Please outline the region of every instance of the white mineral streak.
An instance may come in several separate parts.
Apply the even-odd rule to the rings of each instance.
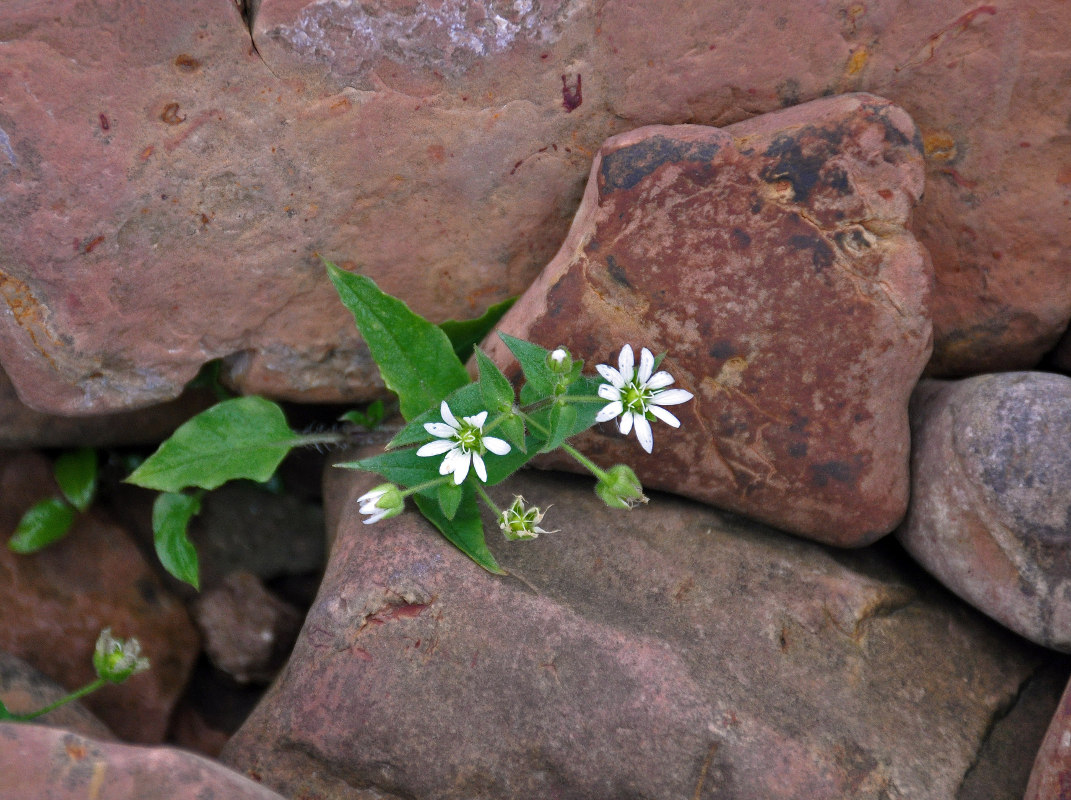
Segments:
[[[461,73],[476,59],[504,51],[520,39],[549,43],[559,38],[561,22],[566,19],[572,2],[557,0],[544,4],[534,0],[445,0],[437,7],[420,2],[410,11],[379,10],[356,0],[316,0],[304,8],[293,25],[281,25],[271,31],[271,36],[284,40],[305,59],[330,63],[339,72],[357,75],[365,75],[379,59],[385,58],[401,63],[427,67],[451,74]]]

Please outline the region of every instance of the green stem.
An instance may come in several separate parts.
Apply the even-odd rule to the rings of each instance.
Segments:
[[[422,491],[426,489],[436,487],[446,483],[452,479],[452,475],[448,475],[437,478],[407,489],[400,494],[404,498]]]
[[[56,709],[65,704],[78,699],[97,690],[106,684],[107,680],[103,678],[99,678],[85,686],[36,711],[24,714],[17,714],[9,712],[11,719],[18,721],[30,721],[46,714]]]
[[[481,498],[495,514],[497,518],[501,517],[503,512],[497,506],[487,493],[479,482],[474,482],[476,491]]]
[[[310,434],[297,436],[289,443],[293,447],[299,447],[320,444],[336,444],[346,441],[347,438],[345,434],[338,432],[327,432],[329,433]]]
[[[545,437],[549,438],[550,432],[546,427],[539,423],[525,411],[521,411],[521,414],[524,418],[526,424],[531,427],[536,429]]]
[[[599,480],[603,480],[607,478],[607,473],[568,443],[563,442],[562,447],[566,452],[587,469]]]

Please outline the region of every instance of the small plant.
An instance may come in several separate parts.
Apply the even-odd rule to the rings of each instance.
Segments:
[[[547,532],[538,526],[546,512],[526,506],[519,496],[507,510],[499,509],[483,487],[500,483],[539,454],[562,449],[597,477],[596,492],[610,507],[627,508],[647,500],[633,471],[624,464],[603,470],[569,444],[569,439],[597,423],[616,419],[623,435],[633,431],[647,453],[653,448],[652,422],[659,420],[676,428],[680,422],[665,408],[692,399],[691,392],[669,387],[674,382],[669,373],[657,370],[660,359],[643,347],[637,369],[631,345],[622,346],[616,368],[599,364],[598,377],[582,374],[583,363],[561,346],[552,351],[503,333],[499,336],[519,362],[525,380],[518,393],[500,369],[476,347],[509,306],[509,302],[493,307],[479,319],[435,325],[410,310],[403,302],[382,292],[371,279],[324,263],[343,304],[350,310],[388,389],[397,394],[399,411],[407,423],[378,455],[337,466],[378,473],[388,480],[357,500],[368,524],[400,514],[408,498],[456,546],[488,572],[503,572],[486,545],[478,502],[491,507],[500,530],[511,540],[530,539]],[[298,434],[290,429],[279,406],[258,396],[226,400],[190,420],[127,478],[130,483],[163,491],[154,508],[157,551],[169,572],[197,586],[197,556],[185,533],[186,525],[199,506],[201,493],[185,494],[186,489],[210,490],[235,477],[266,481],[293,447],[344,441],[344,433]],[[377,424],[384,414],[381,406],[344,415],[345,422],[367,426]],[[462,362],[475,350],[478,379],[472,382]]]
[[[150,661],[141,655],[141,647],[136,638],[124,640],[113,637],[110,628],[105,628],[97,639],[92,661],[97,678],[85,686],[40,709],[25,713],[15,713],[8,710],[4,704],[0,701],[0,721],[27,722],[42,716],[69,702],[79,699],[101,688],[109,683],[121,684],[134,675],[150,668]]]
[[[70,530],[78,513],[85,513],[92,503],[97,487],[97,457],[95,451],[87,447],[62,454],[56,461],[53,468],[53,474],[61,492],[60,496],[49,497],[35,504],[22,517],[8,543],[9,549],[20,554],[31,554],[63,538]]]

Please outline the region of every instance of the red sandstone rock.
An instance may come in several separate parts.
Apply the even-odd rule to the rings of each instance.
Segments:
[[[225,798],[229,800],[284,800],[279,795],[205,758],[173,748],[161,747],[139,747],[90,739],[76,733],[40,726],[0,723],[0,796],[22,800],[82,800],[86,798],[106,798],[110,800],[202,800],[206,798]]]
[[[543,274],[500,323],[500,330],[551,347],[563,344],[590,362],[614,363],[623,343],[669,353],[663,365],[696,399],[671,409],[683,421],[679,431],[655,422],[655,452],[648,456],[609,425],[584,437],[579,448],[604,466],[630,463],[646,487],[662,488],[724,507],[817,540],[847,546],[866,544],[893,529],[906,511],[908,483],[908,398],[930,352],[930,325],[926,307],[931,278],[925,252],[902,226],[922,189],[922,168],[914,126],[903,111],[871,95],[852,95],[818,101],[721,129],[689,126],[643,128],[608,140],[596,155],[586,193],[567,241]],[[485,346],[504,368],[513,358],[494,334]]]
[[[16,714],[27,714],[43,709],[67,695],[68,691],[46,677],[24,661],[0,650],[0,700],[9,711]],[[35,724],[66,729],[102,740],[114,740],[114,736],[102,722],[91,714],[82,703],[73,700],[36,719]]]
[[[1071,685],[1069,685],[1052,720],[1036,759],[1024,800],[1065,800],[1071,796]]]
[[[950,589],[981,610],[1034,642],[1071,653],[1071,382],[1071,378],[1047,373],[1005,373],[952,382],[926,381],[920,385],[912,402],[912,494],[910,510],[897,536],[913,557]]]
[[[1027,366],[1052,345],[1071,315],[1071,266],[1065,257],[1071,186],[1064,32],[1071,26],[1071,6],[1064,2],[876,0],[864,3],[710,1],[516,4],[502,0],[410,4],[263,0],[250,4],[256,50],[234,4],[217,0],[186,0],[162,16],[149,0],[54,1],[8,0],[0,6],[4,66],[0,74],[0,241],[4,241],[0,359],[28,405],[56,413],[100,413],[174,398],[204,360],[222,356],[242,390],[310,400],[360,399],[381,391],[375,371],[324,276],[317,253],[364,272],[432,318],[469,316],[527,286],[556,251],[578,201],[592,154],[606,137],[645,124],[690,122],[720,126],[828,94],[865,90],[889,97],[911,113],[922,131],[929,185],[914,227],[936,259],[936,370],[948,372]]]
[[[167,730],[169,713],[183,689],[199,649],[198,636],[182,605],[164,589],[127,533],[92,510],[78,519],[68,537],[31,556],[18,555],[0,546],[0,606],[3,610],[3,623],[0,627],[0,649],[19,657],[70,691],[93,681],[92,652],[101,629],[110,626],[117,637],[137,637],[153,667],[121,685],[106,687],[81,701],[125,741],[161,742]],[[47,461],[34,454],[5,454],[0,457],[0,531],[12,532],[23,512],[39,499],[56,492]]]
[[[888,554],[869,551],[838,553],[678,499],[655,495],[649,505],[626,512],[606,509],[585,478],[524,473],[492,491],[500,504],[517,492],[549,511],[547,521],[562,532],[519,544],[488,541],[510,576],[491,576],[470,562],[413,512],[366,527],[353,501],[379,479],[342,470],[327,483],[328,519],[341,519],[330,565],[290,662],[257,709],[224,749],[223,760],[286,795],[317,800],[379,797],[611,799],[716,797],[724,800],[910,797],[914,800],[953,798],[994,723],[1034,669],[1036,651],[941,592],[913,585]],[[1012,760],[1018,740],[989,755],[997,763]]]

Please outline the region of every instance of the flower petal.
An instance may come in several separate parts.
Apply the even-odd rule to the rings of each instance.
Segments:
[[[619,372],[626,383],[632,380],[634,373],[634,355],[630,344],[625,344],[619,354]]]
[[[649,409],[653,415],[667,424],[675,428],[680,427],[680,421],[671,413],[656,405],[651,405]]]
[[[606,400],[613,401],[620,400],[621,396],[621,389],[606,383],[600,385],[597,391],[598,396]]]
[[[451,438],[457,431],[448,424],[441,422],[424,423],[425,430],[430,434],[439,438]]]
[[[377,513],[373,514],[363,521],[365,525],[372,524],[379,521],[387,514],[389,509],[377,509]],[[362,509],[361,513],[370,513]]]
[[[451,440],[439,439],[431,442],[424,445],[417,450],[417,456],[426,457],[440,455],[456,448],[456,443]]]
[[[464,417],[464,421],[471,425],[481,429],[489,413],[485,410],[473,416]]]
[[[459,449],[452,449],[444,458],[439,468],[439,475],[446,475],[454,472],[457,460],[464,457]]]
[[[653,390],[661,389],[673,383],[674,379],[667,371],[660,371],[652,376],[645,384],[646,388]]]
[[[487,479],[487,474],[485,464],[480,454],[474,452],[471,454],[472,458],[472,465],[474,468],[477,475],[482,482],[486,483]]]
[[[619,401],[614,401],[607,405],[599,411],[595,419],[596,422],[605,422],[621,414],[624,410],[623,404]]]
[[[650,401],[652,404],[665,406],[679,404],[692,399],[694,394],[682,389],[669,389],[654,394]]]
[[[623,435],[627,435],[631,432],[635,415],[631,412],[626,412],[621,415],[619,423],[619,430]]]
[[[654,356],[648,348],[642,347],[641,352],[640,366],[637,377],[641,384],[645,384],[650,379],[654,364]]]
[[[649,421],[644,417],[639,415],[635,415],[635,426],[637,439],[643,448],[647,453],[651,453],[653,448],[653,433]]]
[[[443,420],[454,429],[456,430],[460,429],[460,425],[448,406],[445,400],[443,400],[440,409]]]
[[[604,364],[600,364],[595,366],[600,375],[607,381],[615,387],[619,388],[623,388],[627,381],[616,369]]]
[[[456,485],[460,485],[465,479],[468,473],[474,453],[471,451],[464,452],[456,451],[458,454],[454,461],[453,470],[453,480]]]
[[[494,437],[486,436],[482,438],[482,442],[486,449],[495,454],[500,456],[508,454],[511,449],[511,445],[504,440]]]

